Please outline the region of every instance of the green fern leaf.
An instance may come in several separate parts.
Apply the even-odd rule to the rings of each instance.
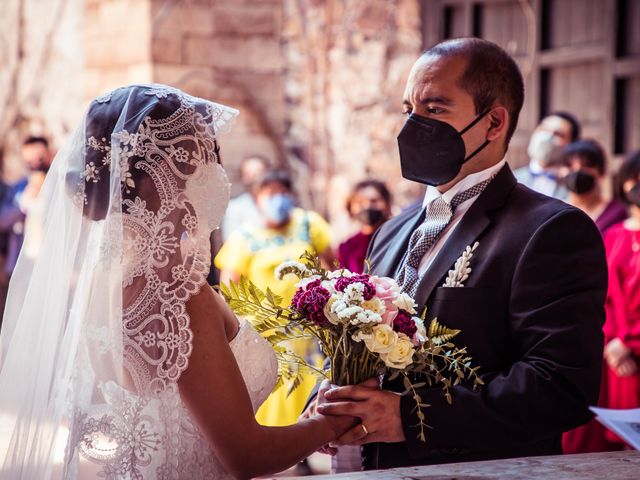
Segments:
[[[462,330],[455,329],[451,329],[445,326],[439,324],[438,319],[434,318],[430,324],[428,332],[428,338],[436,344],[441,344],[447,342],[459,334]]]

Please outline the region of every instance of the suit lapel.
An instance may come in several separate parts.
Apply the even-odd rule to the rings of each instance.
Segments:
[[[426,304],[432,293],[442,279],[453,266],[466,247],[473,244],[491,222],[488,212],[502,206],[511,190],[517,183],[508,165],[505,165],[498,173],[495,178],[465,214],[456,228],[436,256],[433,262],[421,280],[416,292],[416,299],[418,303]]]
[[[424,209],[419,208],[403,222],[396,231],[392,231],[388,233],[391,237],[387,251],[383,253],[383,257],[376,264],[372,266],[375,274],[380,276],[395,277],[395,274],[401,265],[404,256],[408,248],[409,241],[412,234],[415,230],[424,220]]]

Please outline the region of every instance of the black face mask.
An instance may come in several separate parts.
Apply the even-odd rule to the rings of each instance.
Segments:
[[[374,226],[380,223],[384,220],[384,214],[383,210],[372,208],[362,210],[355,215],[356,219],[366,225],[370,226]]]
[[[563,182],[570,191],[580,195],[592,191],[595,186],[596,181],[595,176],[581,170],[579,170],[570,173],[564,177]]]
[[[454,179],[459,173],[463,164],[472,158],[491,142],[487,140],[467,157],[462,136],[491,110],[487,110],[480,115],[467,126],[459,132],[448,123],[420,116],[416,114],[411,114],[397,137],[403,178],[433,186],[442,185]]]
[[[636,206],[640,207],[640,184],[636,184],[630,191],[626,193],[626,196],[629,202],[630,202]]]

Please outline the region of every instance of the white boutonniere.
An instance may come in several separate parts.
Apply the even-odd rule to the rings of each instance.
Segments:
[[[470,266],[470,262],[473,255],[480,243],[476,242],[471,246],[467,246],[465,250],[455,263],[454,268],[448,272],[448,275],[445,282],[442,286],[445,287],[464,287],[464,283],[468,278],[472,270]]]

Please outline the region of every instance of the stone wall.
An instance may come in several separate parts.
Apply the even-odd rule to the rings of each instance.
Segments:
[[[84,67],[83,98],[86,103],[98,95],[117,87],[131,83],[149,83],[153,81],[153,73],[151,53],[151,0],[84,0],[83,42],[84,46]]]
[[[169,2],[165,0],[152,0],[151,58],[153,65],[153,81],[175,86],[196,95],[238,108],[241,112],[232,131],[221,140],[222,156],[235,188],[237,184],[239,162],[246,155],[261,154],[273,160],[274,164],[283,164],[288,160],[284,145],[288,115],[284,100],[284,91],[286,80],[286,66],[282,46],[283,3],[279,0],[234,1],[212,0]]]
[[[419,1],[415,0],[85,0],[10,0],[2,2],[0,23],[7,38],[1,55],[0,85],[18,84],[20,103],[14,106],[20,120],[10,130],[11,143],[0,134],[0,147],[5,146],[4,167],[5,178],[20,170],[16,147],[27,132],[51,134],[57,147],[78,122],[88,101],[99,94],[126,83],[158,82],[172,85],[199,96],[236,107],[242,111],[232,132],[221,140],[223,160],[235,184],[241,158],[251,154],[262,154],[295,173],[301,202],[332,218],[344,238],[350,225],[342,207],[350,186],[363,178],[376,177],[389,181],[402,204],[415,195],[414,186],[400,179],[395,138],[402,123],[401,97],[407,72],[421,49]],[[24,32],[15,29],[23,7]],[[13,77],[5,74],[5,65],[19,70]],[[18,44],[23,44],[23,61],[18,63]],[[42,51],[46,51],[46,61],[38,63]]]
[[[24,174],[19,155],[22,140],[28,135],[44,135],[52,139],[53,148],[59,147],[79,122],[84,108],[82,95],[83,75],[83,47],[82,27],[84,23],[83,0],[1,0],[0,5],[0,113],[0,155],[3,179],[10,182],[16,180]]]
[[[406,204],[418,196],[421,189],[401,178],[395,138],[404,120],[401,104],[406,78],[421,49],[421,27],[419,2],[412,0],[371,1],[351,0],[321,2],[310,0],[285,0],[286,23],[283,33],[288,66],[286,92],[291,125],[287,133],[288,151],[312,172],[309,184],[314,206],[330,217],[341,239],[351,227],[344,209],[344,202],[351,186],[362,179],[373,177],[386,180],[394,192],[399,204]]]

